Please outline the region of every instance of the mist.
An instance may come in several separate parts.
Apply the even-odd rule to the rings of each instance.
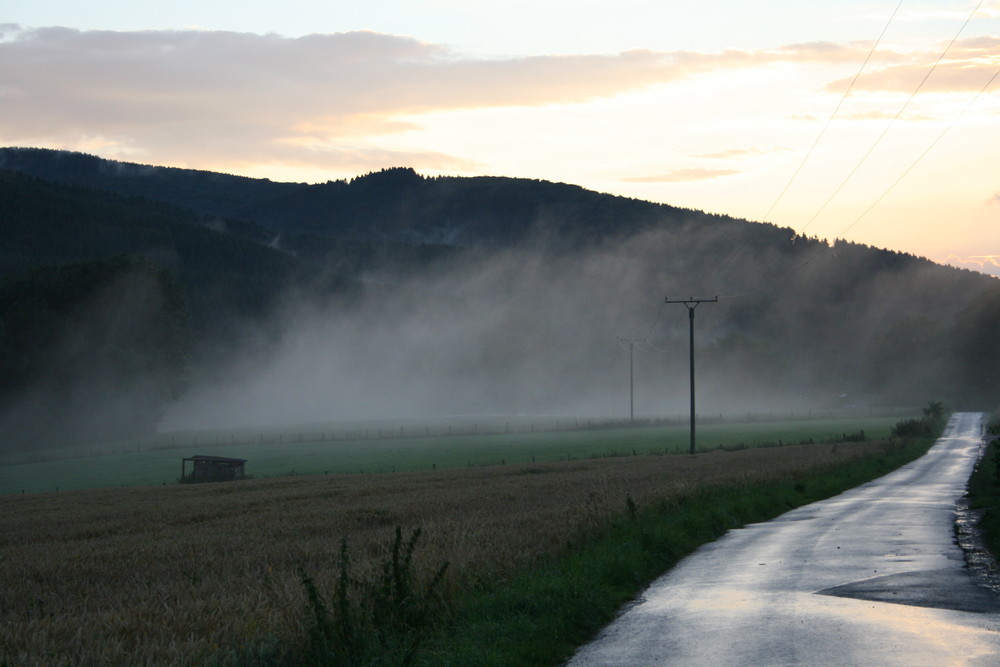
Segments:
[[[550,239],[498,251],[470,250],[419,274],[390,278],[383,274],[362,276],[363,291],[349,299],[322,300],[302,293],[289,293],[272,320],[240,333],[210,356],[228,360],[208,372],[166,413],[161,429],[222,427],[346,420],[479,414],[562,414],[602,418],[629,417],[629,354],[618,338],[641,338],[633,357],[637,416],[684,415],[688,405],[688,313],[682,306],[663,304],[665,296],[707,295],[721,277],[703,261],[705,246],[717,245],[719,230],[653,230],[580,248],[562,249]],[[802,387],[775,383],[771,366],[793,366],[795,354],[785,349],[780,360],[760,355],[757,344],[753,363],[743,369],[746,350],[729,345],[716,350],[716,359],[700,359],[698,396],[709,413],[727,413],[811,404]],[[700,350],[711,349],[731,335],[734,325],[725,299],[697,310],[696,335]]]

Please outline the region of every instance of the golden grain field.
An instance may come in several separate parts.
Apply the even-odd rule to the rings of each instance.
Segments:
[[[414,473],[288,477],[215,484],[97,490],[0,497],[0,665],[150,665],[199,664],[269,642],[295,641],[305,634],[305,596],[296,570],[302,565],[323,590],[332,591],[340,539],[347,538],[358,573],[379,563],[389,549],[395,527],[424,529],[414,564],[425,573],[449,560],[447,585],[455,588],[475,577],[510,574],[535,559],[559,552],[572,539],[599,527],[609,516],[624,513],[627,494],[639,505],[709,484],[767,480],[881,451],[881,443],[839,443],[686,455],[648,456]]]

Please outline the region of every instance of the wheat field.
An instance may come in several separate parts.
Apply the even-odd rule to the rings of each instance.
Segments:
[[[889,444],[871,442],[792,446],[687,455],[642,456],[409,473],[301,476],[221,483],[0,496],[0,665],[93,665],[246,664],[272,647],[297,642],[305,633],[305,598],[298,572],[301,566],[324,590],[332,590],[340,541],[346,539],[359,577],[384,559],[396,526],[424,531],[414,561],[419,575],[450,562],[446,586],[455,589],[479,578],[503,577],[561,550],[626,510],[626,496],[640,506],[707,485],[767,481],[881,452]]]

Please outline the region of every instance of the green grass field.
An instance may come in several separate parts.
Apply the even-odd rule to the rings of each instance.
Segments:
[[[683,453],[689,449],[689,425],[683,422],[661,425],[588,427],[586,420],[561,419],[537,420],[495,418],[488,422],[460,422],[446,426],[432,426],[416,422],[343,425],[309,425],[298,428],[188,431],[162,434],[145,440],[114,443],[83,449],[49,450],[32,460],[0,459],[0,495],[92,488],[175,484],[180,476],[182,458],[198,454],[247,458],[247,473],[258,478],[291,474],[380,473],[650,454]],[[889,416],[875,416],[716,423],[698,424],[697,436],[698,450],[836,441],[863,431],[867,439],[885,438],[902,414],[897,412]]]

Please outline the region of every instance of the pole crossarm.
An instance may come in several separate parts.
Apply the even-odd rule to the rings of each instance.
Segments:
[[[697,305],[701,303],[718,302],[719,297],[716,296],[711,298],[700,298],[690,297],[686,299],[672,299],[667,297],[664,302],[668,304],[673,303],[683,303],[690,309],[697,307]]]
[[[686,299],[676,299],[666,298],[664,303],[682,303],[689,309],[689,354],[690,376],[690,454],[694,455],[696,450],[695,403],[695,370],[694,347],[694,317],[696,307],[702,303],[713,303],[718,301],[718,296],[710,298],[700,298],[690,297]]]

